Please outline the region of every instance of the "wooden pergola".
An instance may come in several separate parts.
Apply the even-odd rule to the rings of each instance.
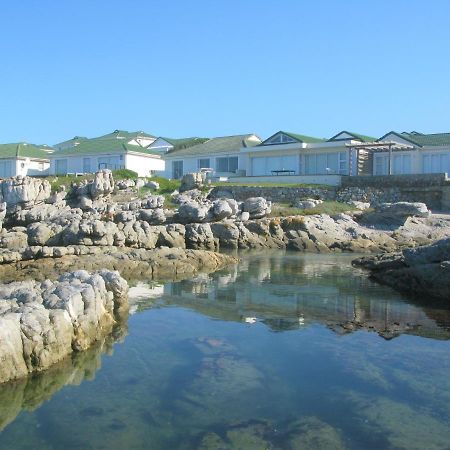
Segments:
[[[348,148],[349,156],[349,175],[352,175],[352,158],[351,156],[352,150],[356,150],[356,166],[358,171],[360,155],[360,150],[364,150],[369,153],[380,152],[388,152],[389,157],[388,160],[388,174],[391,175],[392,173],[392,152],[399,151],[410,150],[414,148],[414,146],[410,144],[406,144],[392,141],[372,141],[374,142],[355,143],[347,143],[344,145]]]

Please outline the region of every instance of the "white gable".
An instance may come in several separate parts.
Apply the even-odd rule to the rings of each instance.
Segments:
[[[282,132],[279,132],[264,142],[264,145],[283,144],[294,143],[298,142],[297,140],[286,134]]]
[[[340,133],[332,138],[333,142],[335,140],[350,140],[355,139],[355,136],[353,136],[350,134],[346,132],[340,132]]]
[[[389,133],[389,134],[383,137],[382,141],[392,141],[396,142],[410,145],[414,145],[409,140],[401,138],[400,136],[394,133]]]
[[[148,147],[157,151],[159,150],[162,151],[167,151],[173,148],[174,146],[163,138],[159,137]]]

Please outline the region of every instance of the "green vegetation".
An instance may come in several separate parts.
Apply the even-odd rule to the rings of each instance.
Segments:
[[[73,183],[80,183],[81,181],[88,180],[88,181],[93,180],[95,174],[88,174],[83,176],[67,175],[62,175],[55,177],[48,177],[48,181],[50,182],[52,192],[58,192],[61,186],[65,186],[67,192],[72,184]]]
[[[160,194],[172,193],[174,191],[179,189],[181,184],[181,180],[170,180],[166,178],[162,177],[155,176],[147,179],[149,181],[153,181],[159,183],[160,187],[158,191],[156,191]]]
[[[355,210],[356,208],[350,205],[343,203],[332,201],[325,201],[314,208],[306,209],[302,209],[291,206],[289,203],[275,203],[272,208],[271,217],[284,217],[296,215],[307,215],[324,214],[333,215]]]
[[[114,170],[113,169],[112,174],[115,180],[132,179],[137,179],[138,177],[138,173],[134,171],[127,169],[117,169],[119,170]]]

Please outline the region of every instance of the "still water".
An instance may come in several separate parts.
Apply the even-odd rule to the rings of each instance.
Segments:
[[[90,350],[64,362],[45,373],[0,388],[0,449],[345,449],[450,449],[450,311],[439,305],[427,306],[426,299],[408,300],[390,289],[371,282],[364,273],[350,266],[351,255],[312,255],[270,252],[244,254],[238,266],[186,281],[162,284],[140,281],[131,291],[133,303],[127,325],[119,326],[114,335]]]

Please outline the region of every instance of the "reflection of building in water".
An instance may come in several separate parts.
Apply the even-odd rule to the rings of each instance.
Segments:
[[[336,326],[342,327],[343,332],[363,328],[376,330],[388,337],[402,332],[419,333],[433,333],[439,330],[434,320],[430,319],[422,308],[403,301],[399,295],[368,280],[366,276],[358,276],[349,263],[350,259],[342,255],[309,255],[281,256],[276,254],[245,259],[235,268],[230,271],[221,271],[217,273],[175,283],[167,283],[164,288],[165,299],[170,303],[185,305],[209,315],[228,320],[246,321],[246,318],[255,318],[262,321],[275,330],[295,329],[314,322],[324,323],[337,331]]]

